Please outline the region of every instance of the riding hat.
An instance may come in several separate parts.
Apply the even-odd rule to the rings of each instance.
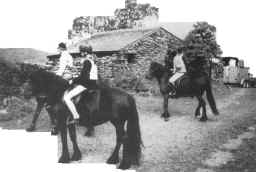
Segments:
[[[87,52],[87,46],[85,45],[80,45],[79,47],[79,51],[82,52]]]
[[[82,52],[87,52],[88,54],[92,54],[93,51],[92,46],[88,45],[80,45],[79,47],[79,51]]]
[[[87,52],[88,54],[92,54],[93,53],[93,49],[91,45],[90,44],[87,48]]]
[[[184,51],[185,47],[183,46],[181,46],[177,48],[176,51],[178,53],[182,53]]]
[[[62,42],[58,44],[58,49],[66,50],[67,48],[65,43]]]

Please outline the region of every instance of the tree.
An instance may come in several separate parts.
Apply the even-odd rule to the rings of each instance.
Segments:
[[[219,58],[222,53],[222,51],[216,40],[216,27],[207,23],[208,22],[199,22],[194,25],[194,29],[188,34],[184,41],[184,44],[186,48],[185,55],[185,61],[187,62],[188,70],[191,72],[205,72],[209,74],[209,76],[211,76],[212,60],[214,58]]]

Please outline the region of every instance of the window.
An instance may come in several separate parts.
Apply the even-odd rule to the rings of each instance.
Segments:
[[[136,59],[135,54],[127,54],[126,57],[128,63],[136,63]]]

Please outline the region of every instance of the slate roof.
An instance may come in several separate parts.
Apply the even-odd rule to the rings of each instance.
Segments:
[[[78,49],[79,45],[84,44],[89,44],[93,47],[93,51],[98,52],[102,51],[105,52],[114,51],[118,51],[130,44],[147,36],[152,34],[160,29],[163,29],[170,34],[167,30],[161,27],[155,27],[157,28],[143,29],[128,29],[112,31],[108,32],[100,33],[94,35],[90,38],[85,40],[79,41],[79,42],[75,44],[70,46],[69,49],[70,52],[78,52]],[[174,36],[176,35],[171,34]]]

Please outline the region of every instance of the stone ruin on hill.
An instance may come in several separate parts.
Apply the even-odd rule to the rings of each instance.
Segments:
[[[113,30],[125,29],[146,28],[155,27],[158,25],[158,21],[159,13],[158,8],[154,7],[149,4],[139,4],[134,0],[125,0],[125,8],[120,9],[116,9],[113,16],[84,16],[78,17],[73,20],[73,24],[72,29],[68,31],[68,37],[71,43],[79,41],[80,39],[89,38],[93,34],[100,32],[112,31]]]

